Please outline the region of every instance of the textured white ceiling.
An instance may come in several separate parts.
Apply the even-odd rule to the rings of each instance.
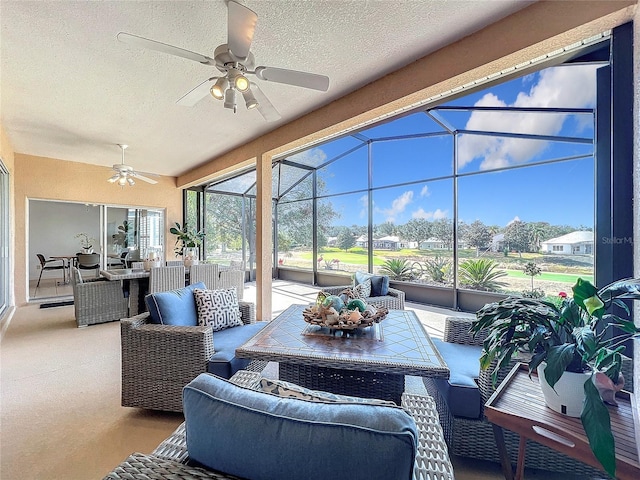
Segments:
[[[242,102],[236,114],[208,97],[192,108],[177,106],[175,101],[198,84],[217,73],[217,69],[187,60],[127,45],[115,39],[118,32],[125,31],[210,56],[217,45],[227,42],[227,9],[225,1],[26,1],[0,0],[0,111],[3,125],[16,152],[109,166],[122,159],[117,143],[130,144],[125,161],[138,170],[176,176],[223,153],[346,94],[429,53],[532,3],[520,0],[239,0],[259,15],[252,50],[257,64],[329,75],[330,89],[327,93],[255,80],[283,117],[278,122],[266,123],[257,111],[246,111]]]

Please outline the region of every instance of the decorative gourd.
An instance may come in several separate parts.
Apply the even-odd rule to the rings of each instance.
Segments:
[[[322,303],[323,307],[332,307],[338,312],[340,312],[345,306],[344,301],[339,297],[335,295],[330,295],[326,297]]]
[[[367,308],[367,304],[361,299],[353,299],[347,304],[347,308],[348,310],[352,310],[356,309],[360,311],[360,312],[364,312]]]

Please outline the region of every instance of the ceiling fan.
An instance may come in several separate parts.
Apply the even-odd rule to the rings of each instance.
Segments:
[[[255,67],[255,59],[250,50],[257,21],[257,14],[248,8],[234,1],[230,0],[228,4],[228,41],[215,49],[213,58],[177,47],[124,32],[118,33],[117,38],[124,43],[177,56],[215,67],[221,72],[223,76],[213,76],[198,85],[179,99],[177,104],[192,107],[209,94],[218,100],[224,100],[224,107],[236,112],[238,92],[242,95],[247,109],[256,108],[267,121],[279,120],[280,115],[255,82],[250,82],[246,75],[254,75],[261,80],[280,83],[323,91],[328,91],[329,80],[327,76],[279,68],[263,66]]]
[[[124,161],[125,150],[129,146],[124,144],[118,144],[122,151],[122,160],[121,164],[114,164],[112,167],[115,173],[107,181],[111,183],[116,183],[123,187],[127,184],[131,186],[135,185],[134,178],[144,181],[151,184],[157,184],[157,181],[147,177],[144,175],[157,176],[156,174],[145,173],[145,175],[135,171],[131,166],[125,164]]]

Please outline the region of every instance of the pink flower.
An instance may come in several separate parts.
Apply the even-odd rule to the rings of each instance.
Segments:
[[[562,291],[558,293],[558,296],[564,299],[567,298],[567,293],[563,291]]]

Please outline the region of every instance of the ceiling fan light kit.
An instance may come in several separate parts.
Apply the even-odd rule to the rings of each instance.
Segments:
[[[254,75],[261,80],[323,91],[327,91],[329,87],[329,78],[323,75],[265,66],[255,67],[255,59],[250,50],[257,22],[257,14],[248,8],[232,0],[228,1],[228,34],[227,43],[218,46],[214,51],[214,58],[160,42],[124,32],[118,33],[117,38],[121,41],[137,47],[141,47],[180,57],[209,66],[215,66],[224,76],[210,78],[201,83],[178,100],[178,105],[191,107],[210,94],[215,100],[224,100],[223,106],[236,112],[237,108],[236,104],[237,92],[242,93],[247,110],[256,108],[266,121],[274,121],[280,119],[280,115],[255,82],[250,82],[246,75]]]
[[[125,151],[128,145],[122,144],[118,144],[122,151],[122,159],[121,164],[114,164],[112,167],[115,173],[111,177],[106,180],[110,183],[116,183],[123,188],[125,185],[134,186],[136,182],[135,183],[134,177],[151,184],[157,184],[157,181],[147,177],[144,175],[157,176],[156,174],[146,173],[143,175],[139,172],[135,171],[132,167],[124,163],[124,159]]]

